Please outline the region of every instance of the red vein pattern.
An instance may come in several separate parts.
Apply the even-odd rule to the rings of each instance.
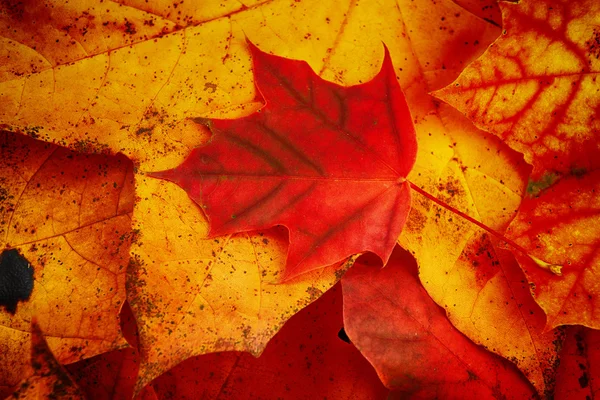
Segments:
[[[544,191],[536,198],[524,198],[518,214],[507,230],[507,236],[512,239],[532,254],[544,261],[562,266],[562,276],[557,276],[533,263],[530,258],[515,251],[516,257],[528,278],[534,285],[533,293],[537,301],[547,314],[547,329],[566,324],[582,324],[596,329],[600,328],[600,231],[600,170],[579,177],[564,178]]]
[[[534,166],[533,178],[537,179],[547,171],[562,173],[581,168],[595,169],[600,167],[600,143],[597,139],[600,132],[600,84],[597,79],[600,72],[600,30],[597,21],[600,16],[600,1],[590,0],[572,2],[561,0],[528,0],[515,4],[502,2],[504,34],[489,48],[483,56],[467,67],[454,83],[436,93],[438,97],[462,111],[480,128],[496,134],[514,149],[524,154],[526,160]]]
[[[410,190],[405,178],[414,164],[417,146],[410,113],[387,51],[381,71],[368,83],[350,87],[343,87],[321,80],[305,62],[290,60],[266,54],[250,44],[253,57],[256,83],[266,102],[265,106],[250,116],[234,120],[216,120],[206,121],[214,136],[206,146],[194,150],[180,166],[172,170],[152,173],[153,177],[169,180],[181,186],[204,211],[210,220],[211,237],[283,225],[289,230],[290,243],[284,279],[289,278],[310,270],[335,263],[353,254],[370,250],[386,262],[403,226],[410,207]]]

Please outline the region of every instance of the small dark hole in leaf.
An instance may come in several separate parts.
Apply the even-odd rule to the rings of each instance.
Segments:
[[[351,343],[351,341],[349,337],[347,335],[344,328],[342,327],[338,333],[338,338],[347,343]]]
[[[19,301],[25,301],[29,300],[33,287],[34,281],[33,277],[34,273],[34,269],[26,259],[15,249],[6,249],[0,255],[0,306],[4,306],[7,311],[14,315]]]

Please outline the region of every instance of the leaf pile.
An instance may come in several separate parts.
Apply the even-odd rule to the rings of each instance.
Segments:
[[[18,398],[322,398],[596,398],[600,369],[600,208],[599,135],[600,4],[594,0],[500,2],[484,0],[322,2],[317,0],[110,2],[6,1],[0,7],[0,351],[0,395]]]

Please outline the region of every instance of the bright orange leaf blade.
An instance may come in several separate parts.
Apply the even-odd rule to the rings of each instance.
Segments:
[[[534,166],[534,178],[538,178],[546,171],[567,172],[574,168],[600,168],[600,158],[596,156],[600,150],[600,142],[596,139],[600,128],[600,100],[597,76],[600,71],[600,32],[597,21],[600,16],[600,3],[596,0],[569,2],[554,0],[528,0],[516,4],[501,2],[505,32],[487,51],[482,57],[471,64],[454,83],[435,94],[464,113],[478,126],[502,138],[514,149],[523,153],[526,160]]]
[[[535,285],[533,292],[536,299],[547,315],[547,327],[552,328],[565,324],[582,324],[596,329],[600,328],[600,287],[597,282],[600,271],[600,200],[598,196],[600,189],[600,171],[596,171],[579,178],[573,177],[564,178],[544,191],[537,198],[524,198],[518,214],[507,230],[507,235],[536,257],[550,263],[562,266],[562,276],[557,276],[541,268],[525,255],[515,252],[516,257],[528,278]]]
[[[153,177],[167,179],[181,186],[206,213],[211,223],[211,236],[216,236],[283,225],[289,229],[290,242],[285,278],[338,262],[353,254],[370,250],[386,262],[401,231],[410,207],[410,193],[405,178],[414,164],[417,146],[410,113],[387,52],[380,72],[371,82],[346,88],[320,79],[306,63],[268,55],[251,45],[256,83],[266,102],[264,107],[250,116],[234,120],[214,120],[207,122],[214,135],[209,144],[193,151],[183,164],[172,170],[154,173]]]
[[[399,248],[391,257],[388,265],[382,269],[362,257],[342,279],[344,298],[344,324],[349,337],[366,358],[374,365],[380,377],[386,386],[400,393],[400,398],[422,399],[439,398],[494,398],[521,399],[534,397],[533,389],[519,372],[511,364],[476,345],[455,329],[447,318],[443,309],[433,302],[421,285],[417,275],[417,265],[411,254]]]

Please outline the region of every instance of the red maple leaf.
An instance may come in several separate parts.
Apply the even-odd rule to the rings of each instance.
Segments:
[[[386,263],[404,224],[410,207],[410,190],[406,177],[414,164],[417,147],[414,129],[408,107],[399,85],[387,50],[381,70],[375,78],[367,83],[350,87],[342,87],[319,78],[306,63],[269,55],[250,44],[253,57],[256,83],[265,100],[265,106],[250,116],[232,120],[211,120],[206,122],[214,135],[206,146],[193,150],[187,159],[175,169],[152,173],[151,176],[169,180],[183,188],[204,211],[209,219],[211,228],[210,235],[216,236],[283,225],[288,229],[290,242],[285,273],[286,279],[310,270],[335,263],[353,254],[369,251],[377,255]]]

